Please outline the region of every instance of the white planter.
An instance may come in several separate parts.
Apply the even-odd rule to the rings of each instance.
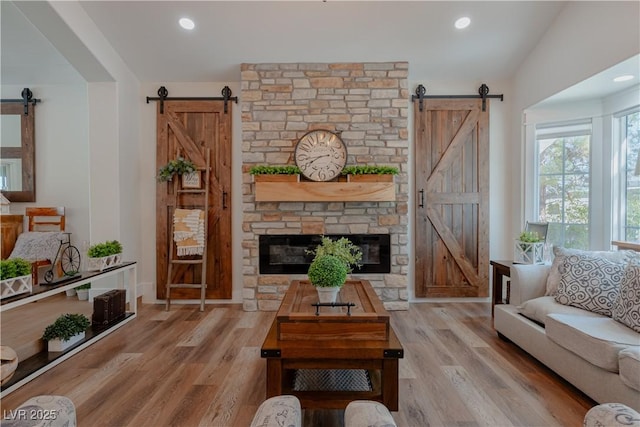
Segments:
[[[85,331],[72,337],[66,341],[62,341],[59,339],[48,340],[48,352],[60,352],[64,351],[75,344],[84,339],[85,335]]]
[[[545,242],[540,242],[532,243],[516,240],[514,248],[514,262],[524,264],[544,264],[544,250]]]
[[[78,298],[78,300],[84,301],[88,300],[89,293],[89,289],[77,289],[76,291]]]
[[[321,287],[317,286],[316,289],[318,294],[319,302],[322,303],[329,303],[336,302],[338,293],[339,293],[341,287]]]
[[[66,292],[66,296],[72,297],[76,295],[76,290],[74,289],[69,289],[64,292]]]
[[[32,291],[32,275],[26,275],[3,280],[0,283],[0,299],[13,296]]]
[[[88,257],[87,270],[92,271],[102,271],[108,268],[121,264],[121,253],[116,254],[104,257],[96,258]]]

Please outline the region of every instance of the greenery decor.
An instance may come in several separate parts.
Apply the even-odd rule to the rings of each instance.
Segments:
[[[342,170],[341,175],[362,175],[367,174],[390,175],[397,175],[399,172],[398,168],[389,166],[363,165],[359,165],[355,166],[347,166]]]
[[[177,159],[169,161],[166,165],[160,168],[158,175],[158,181],[171,181],[174,175],[177,174],[179,175],[188,174],[196,171],[196,167],[194,163],[182,157],[178,157]]]
[[[308,252],[315,255],[314,257],[314,261],[318,258],[325,255],[331,255],[336,257],[344,263],[347,269],[347,273],[351,273],[354,266],[359,268],[361,266],[362,254],[362,250],[345,237],[340,238],[336,240],[326,236],[322,236],[321,244],[318,245],[315,250]]]
[[[59,339],[63,341],[67,341],[72,337],[85,331],[90,325],[89,319],[84,314],[65,314],[58,317],[54,323],[46,327],[42,339],[47,341],[55,339]]]
[[[116,240],[112,240],[90,246],[88,250],[87,255],[92,258],[99,258],[117,254],[122,253],[123,249],[121,243]]]
[[[537,232],[531,231],[523,231],[520,235],[518,239],[519,241],[527,243],[535,243],[540,242],[544,240]]]
[[[321,287],[339,287],[344,284],[347,276],[347,266],[341,259],[336,256],[330,255],[322,255],[315,258],[309,267],[308,274],[309,279],[314,286]]]
[[[250,175],[275,175],[279,174],[284,175],[295,175],[301,173],[300,169],[296,166],[292,165],[276,165],[272,166],[266,165],[257,165],[251,167],[249,171]]]
[[[31,274],[31,263],[25,259],[19,258],[11,258],[13,259],[0,260],[0,280],[4,280],[9,279],[16,277],[26,276]]]
[[[75,288],[77,290],[83,290],[90,289],[91,287],[91,283],[88,283],[81,285]]]

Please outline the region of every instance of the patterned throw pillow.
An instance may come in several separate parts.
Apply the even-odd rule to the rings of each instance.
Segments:
[[[640,266],[634,265],[630,265],[625,269],[625,274],[613,307],[613,319],[629,327],[635,331],[640,333]]]
[[[628,250],[616,251],[588,251],[554,246],[553,251],[554,257],[550,271],[547,278],[545,295],[550,296],[555,296],[559,285],[561,276],[563,272],[563,265],[567,256],[574,255],[586,255],[604,259],[609,261],[626,265],[627,263],[638,259],[639,254],[637,252]]]
[[[584,255],[571,255],[566,257],[563,263],[561,279],[555,299],[559,303],[577,307],[611,317],[614,302],[623,279],[626,266],[622,264],[618,264],[601,258]]]

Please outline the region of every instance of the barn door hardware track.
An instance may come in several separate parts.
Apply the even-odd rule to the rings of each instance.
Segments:
[[[0,102],[22,102],[24,106],[24,115],[28,115],[28,103],[35,105],[42,100],[33,98],[33,92],[28,88],[24,88],[21,93],[22,99],[0,99]]]
[[[168,91],[165,86],[161,86],[158,90],[158,97],[146,97],[146,102],[148,103],[151,101],[160,101],[160,113],[163,114],[164,112],[164,101],[171,100],[216,100],[220,100],[224,101],[224,113],[226,114],[228,111],[228,102],[231,101],[238,103],[238,97],[236,96],[232,97],[232,92],[230,88],[226,86],[221,90],[222,97],[168,97]]]
[[[426,95],[426,88],[421,84],[416,87],[415,94],[411,98],[412,102],[418,99],[419,101],[419,111],[423,111],[423,99],[433,99],[437,98],[444,99],[477,98],[482,99],[482,111],[486,111],[486,99],[491,98],[500,99],[500,102],[504,100],[504,94],[496,95],[489,95],[489,87],[483,83],[478,90],[478,95]]]

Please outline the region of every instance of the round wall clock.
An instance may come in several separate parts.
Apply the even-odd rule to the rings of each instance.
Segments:
[[[313,130],[302,136],[296,145],[294,156],[296,165],[300,168],[302,175],[311,180],[316,181],[328,181],[333,179],[339,175],[346,164],[347,158],[347,150],[345,145],[341,138],[334,132],[327,130]]]

